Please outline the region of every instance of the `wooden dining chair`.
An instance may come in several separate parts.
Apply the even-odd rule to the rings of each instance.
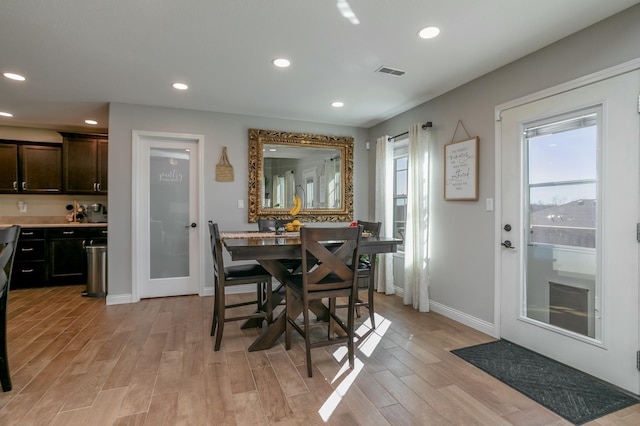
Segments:
[[[225,322],[252,319],[266,320],[268,324],[272,322],[272,277],[263,267],[256,263],[235,265],[224,267],[222,240],[217,223],[209,222],[210,240],[213,258],[214,272],[214,306],[211,330],[211,336],[215,336],[215,351],[219,350],[223,334]],[[226,287],[256,283],[256,300],[231,304],[226,304],[225,291]],[[226,310],[256,304],[256,310],[252,313],[238,314],[234,316],[227,316]]]
[[[20,226],[15,225],[10,227],[0,229],[0,382],[4,393],[12,389],[8,359],[7,344],[7,313],[9,292],[13,262],[15,255],[17,243],[20,232]]]
[[[283,231],[285,226],[288,221],[287,220],[273,219],[258,219],[257,224],[258,222],[258,228],[259,232],[274,232],[282,229]]]
[[[287,350],[291,349],[291,329],[293,328],[304,337],[308,376],[312,378],[311,348],[336,344],[342,341],[347,341],[349,363],[350,367],[354,368],[355,349],[354,344],[355,300],[356,296],[358,253],[362,229],[361,227],[330,227],[324,228],[305,227],[300,230],[302,265],[300,273],[291,274],[286,281],[286,315],[285,344]],[[327,298],[329,314],[327,340],[311,340],[309,310],[310,301],[321,300]],[[347,324],[335,314],[335,304],[338,297],[348,297]],[[294,303],[302,304],[303,326],[298,325],[294,307]],[[334,337],[332,319],[346,333],[345,337]]]
[[[358,289],[367,289],[367,298],[365,302],[358,296],[355,303],[357,316],[360,317],[359,308],[364,306],[368,309],[371,327],[375,328],[374,307],[375,277],[376,253],[361,256],[358,266]],[[362,226],[363,232],[372,234],[371,236],[376,238],[379,237],[380,231],[382,226],[382,222],[370,222],[358,220],[357,224]]]

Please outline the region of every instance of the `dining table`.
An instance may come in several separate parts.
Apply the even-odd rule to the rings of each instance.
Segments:
[[[286,232],[281,234],[250,231],[252,232],[220,232],[224,246],[234,261],[241,261],[254,260],[261,264],[279,283],[284,284],[291,271],[283,264],[283,260],[290,260],[301,259],[301,243],[299,232]],[[285,331],[286,325],[286,313],[284,309],[271,323],[266,325],[256,339],[249,347],[248,351],[257,351],[271,348]],[[392,253],[397,251],[398,245],[402,243],[401,239],[386,237],[362,236],[360,243],[358,255]],[[319,301],[310,304],[310,309],[315,313],[319,320],[328,320],[329,316],[326,306]],[[281,285],[273,290],[272,301],[273,307],[281,303],[284,297]],[[297,315],[302,312],[302,303],[297,303],[291,307],[293,314]],[[259,325],[249,320],[244,327]]]

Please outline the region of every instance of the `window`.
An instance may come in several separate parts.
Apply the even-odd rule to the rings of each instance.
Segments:
[[[408,139],[404,139],[395,142],[394,147],[394,164],[393,201],[394,205],[393,210],[393,233],[394,237],[404,239],[405,235],[407,206],[408,178]],[[404,245],[400,245],[398,248],[399,251],[404,251]]]
[[[525,129],[524,134],[526,141],[528,166],[527,175],[529,211],[530,243],[587,248],[595,248],[596,242],[597,158],[597,112],[580,112],[567,117],[556,118],[551,122],[531,125]]]

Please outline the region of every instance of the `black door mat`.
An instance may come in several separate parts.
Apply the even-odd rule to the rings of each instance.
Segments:
[[[579,425],[640,402],[638,397],[627,393],[582,372],[505,340],[496,341],[450,351],[454,354],[491,375],[574,424]]]

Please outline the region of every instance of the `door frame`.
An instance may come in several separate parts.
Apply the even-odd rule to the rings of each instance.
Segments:
[[[145,219],[139,217],[141,198],[139,194],[140,183],[147,180],[148,176],[142,176],[137,165],[143,158],[143,140],[150,138],[165,139],[173,141],[195,142],[198,147],[198,170],[197,175],[198,183],[197,194],[198,198],[197,217],[197,229],[199,240],[197,257],[199,280],[199,296],[205,295],[205,263],[206,248],[205,243],[207,239],[205,234],[204,197],[204,135],[196,134],[161,132],[132,130],[132,185],[131,189],[132,197],[131,201],[132,207],[131,213],[132,275],[132,302],[139,302],[142,270],[142,265],[139,252],[142,248],[141,229]]]
[[[502,183],[502,148],[501,119],[502,111],[523,105],[572,90],[640,69],[640,57],[633,60],[605,69],[571,81],[557,85],[541,91],[497,105],[495,109],[495,125],[494,129],[495,141],[494,166],[495,170],[494,215],[494,312],[493,337],[497,338],[501,337],[501,293],[502,283],[501,279],[502,263],[501,248],[502,234]]]

